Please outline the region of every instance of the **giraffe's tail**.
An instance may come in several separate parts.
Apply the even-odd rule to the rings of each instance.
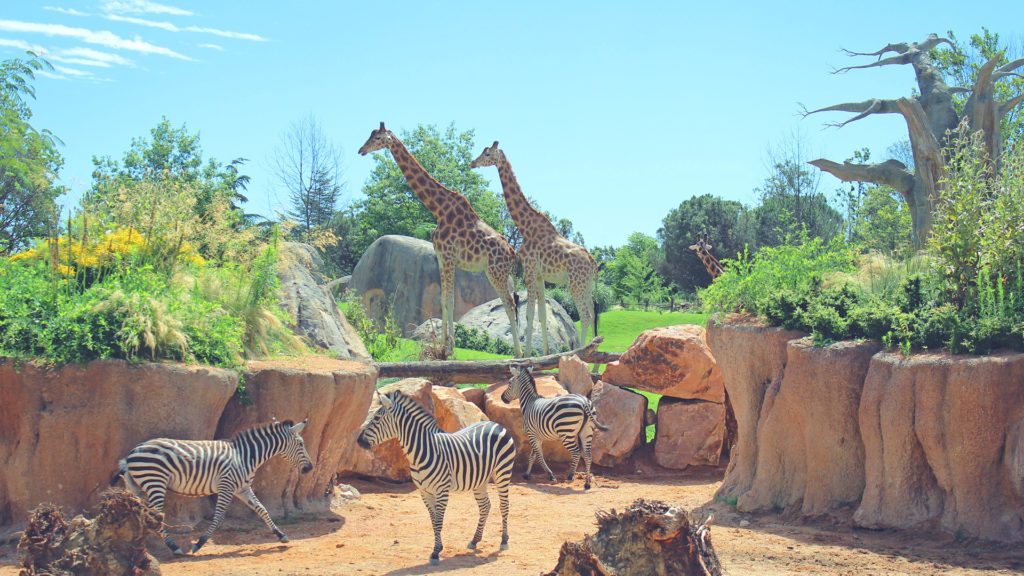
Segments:
[[[518,323],[519,317],[519,309],[520,301],[518,293],[515,289],[515,280],[513,276],[509,276],[507,282],[507,286],[508,290],[513,302],[514,307],[513,311],[516,322]]]

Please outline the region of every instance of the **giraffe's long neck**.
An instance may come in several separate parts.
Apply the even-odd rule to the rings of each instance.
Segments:
[[[448,190],[433,179],[425,169],[397,137],[391,137],[388,147],[411,189],[439,222],[446,206],[455,200],[456,194]]]
[[[510,164],[502,153],[497,166],[505,200],[511,217],[513,221],[526,238],[531,234],[535,235],[545,232],[557,233],[557,231],[545,215],[532,206],[521,190]]]
[[[708,251],[706,247],[699,247],[697,253],[712,279],[716,278],[724,272],[723,268],[716,258]]]

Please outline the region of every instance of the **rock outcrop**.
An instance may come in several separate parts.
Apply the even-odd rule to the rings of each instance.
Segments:
[[[656,462],[662,467],[674,469],[683,469],[695,465],[704,465],[717,466],[725,445],[725,405],[712,402],[679,400],[664,396],[658,404],[657,422],[654,453]]]
[[[29,510],[46,501],[74,513],[96,503],[118,466],[118,461],[139,443],[153,438],[214,439],[219,419],[238,384],[237,374],[230,370],[173,364],[133,364],[115,359],[54,368],[0,358],[0,526],[24,522]],[[205,509],[202,501],[171,496],[165,509],[169,522],[198,521]]]
[[[488,420],[483,411],[475,404],[467,400],[460,391],[450,387],[432,386],[431,391],[434,408],[434,413],[440,427],[446,432],[455,432],[469,425],[479,422]]]
[[[781,380],[786,364],[786,345],[791,340],[803,337],[804,333],[768,327],[756,322],[741,322],[726,324],[709,321],[707,332],[707,341],[719,364],[737,422],[737,440],[732,449],[724,480],[717,494],[734,499],[750,490],[758,459],[758,423],[766,391],[773,382]]]
[[[269,422],[274,418],[298,421],[309,418],[302,435],[315,469],[303,475],[282,457],[275,457],[262,466],[255,476],[254,490],[272,516],[279,518],[302,512],[322,512],[329,509],[330,501],[327,490],[348,451],[354,446],[358,429],[365,418],[376,381],[376,369],[368,364],[318,357],[274,361],[252,362],[246,367],[245,380],[249,403],[243,403],[236,397],[229,402],[219,423],[217,438],[227,438],[244,429]],[[230,513],[251,519],[254,515],[245,505],[234,505]]]
[[[392,439],[382,443],[369,450],[364,449],[355,444],[354,437],[347,456],[336,469],[342,475],[353,474],[396,482],[411,482],[409,463],[397,439]],[[378,389],[382,395],[397,390],[413,399],[431,414],[435,413],[434,399],[431,381],[421,378],[408,378],[385,385]],[[358,429],[380,406],[378,398],[374,394],[367,408],[362,414]]]
[[[589,365],[581,360],[577,355],[573,355],[560,358],[557,379],[569,392],[589,397],[593,388],[594,382],[590,372]]]
[[[853,520],[859,525],[874,528],[907,528],[934,522],[947,531],[963,535],[1015,542],[1024,541],[1024,437],[1024,353],[1002,353],[984,357],[954,356],[942,353],[912,354],[908,359],[897,353],[881,353],[872,358],[861,397],[859,422],[866,454],[864,494]]]
[[[476,405],[481,411],[485,411],[486,407],[486,393],[483,388],[475,387],[467,387],[459,390],[459,392],[463,395],[464,399]]]
[[[492,338],[499,339],[512,344],[511,327],[500,299],[496,298],[467,311],[462,317],[457,316],[457,322],[466,327],[483,331]],[[546,298],[546,314],[548,318],[548,328],[549,348],[553,354],[561,350],[571,350],[579,347],[579,337],[573,320],[558,302],[550,298]],[[526,291],[519,293],[519,301],[517,323],[520,336],[524,343],[527,324],[527,304]],[[532,344],[536,351],[542,351],[543,345],[540,319],[538,315],[534,320],[534,333]]]
[[[329,289],[322,285],[328,280],[322,273],[324,262],[315,248],[307,244],[282,242],[279,253],[278,275],[281,281],[280,304],[294,322],[296,334],[306,337],[308,341],[340,358],[370,361],[370,357],[362,341],[342,313]]]
[[[592,444],[593,462],[599,466],[612,467],[624,462],[644,440],[644,419],[648,401],[643,395],[599,380],[594,386],[591,397],[599,421],[610,429],[606,431],[596,430]]]
[[[783,377],[767,389],[758,424],[758,449],[756,470],[750,490],[738,498],[737,507],[742,511],[798,507],[803,515],[818,515],[830,512],[841,506],[857,503],[864,489],[864,450],[859,431],[858,415],[861,393],[871,357],[881,348],[877,342],[841,342],[816,348],[807,338],[788,342],[786,366]]]
[[[515,399],[510,403],[506,403],[501,400],[501,395],[507,387],[507,383],[496,383],[489,386],[486,390],[485,413],[489,419],[502,425],[513,434],[517,451],[517,463],[526,464],[531,449],[529,441],[526,435],[519,400]],[[569,453],[557,439],[543,442],[542,448],[547,462],[567,462],[571,460]],[[551,377],[538,377],[536,381],[538,393],[543,397],[552,397],[566,395],[567,391]],[[535,464],[534,472],[538,469]]]
[[[404,333],[429,319],[441,317],[440,274],[433,246],[429,241],[394,235],[385,235],[374,241],[362,256],[354,269],[348,289],[358,295],[369,315],[379,321],[387,311]],[[455,307],[454,318],[458,319],[473,307],[496,298],[497,294],[483,273],[468,273],[458,269],[456,273]]]
[[[606,382],[682,399],[693,399],[725,403],[725,389],[722,375],[714,356],[707,344],[704,327],[694,325],[677,325],[644,331],[618,361],[608,364],[601,378]]]

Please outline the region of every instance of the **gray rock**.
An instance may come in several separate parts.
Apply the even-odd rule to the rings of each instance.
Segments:
[[[510,324],[500,299],[494,299],[470,310],[456,321],[460,324],[483,331],[493,338],[499,338],[511,344],[512,340]],[[562,349],[570,350],[579,347],[579,339],[574,322],[562,306],[557,301],[545,297],[548,322],[549,346],[553,354]],[[527,302],[525,291],[520,291],[517,324],[521,338],[525,341],[527,318],[526,308]],[[543,341],[539,314],[534,321],[534,332],[532,344],[536,351],[543,351]]]
[[[427,320],[418,326],[410,333],[408,333],[408,337],[419,342],[427,342],[440,341],[442,330],[442,322],[440,318],[432,318]]]
[[[360,297],[368,315],[378,321],[389,313],[400,329],[406,334],[429,318],[441,318],[440,274],[433,246],[427,241],[396,235],[386,235],[377,239],[363,254],[355,268],[347,289]],[[477,305],[497,298],[497,294],[483,273],[469,273],[459,270],[456,274],[456,292],[454,318],[458,318]]]
[[[369,360],[369,355],[361,339],[344,317],[329,289],[321,285],[328,280],[322,273],[324,263],[317,250],[308,244],[285,242],[280,245],[278,272],[281,283],[280,305],[289,315],[295,324],[295,333],[306,338],[314,344],[344,359]]]

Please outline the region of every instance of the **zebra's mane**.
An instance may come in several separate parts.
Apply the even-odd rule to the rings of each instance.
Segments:
[[[535,392],[537,392],[536,382],[531,372],[527,370],[525,366],[518,366],[518,375],[515,377],[518,381],[526,385]]]
[[[395,390],[385,395],[399,406],[412,417],[430,421],[437,425],[437,418],[428,411],[411,397],[400,391]]]
[[[267,423],[254,425],[250,427],[240,430],[226,440],[229,441],[234,441],[240,438],[248,436],[258,430],[272,429],[275,427],[282,427],[286,426],[290,427],[294,425],[293,420],[285,420],[283,421],[274,421]]]

